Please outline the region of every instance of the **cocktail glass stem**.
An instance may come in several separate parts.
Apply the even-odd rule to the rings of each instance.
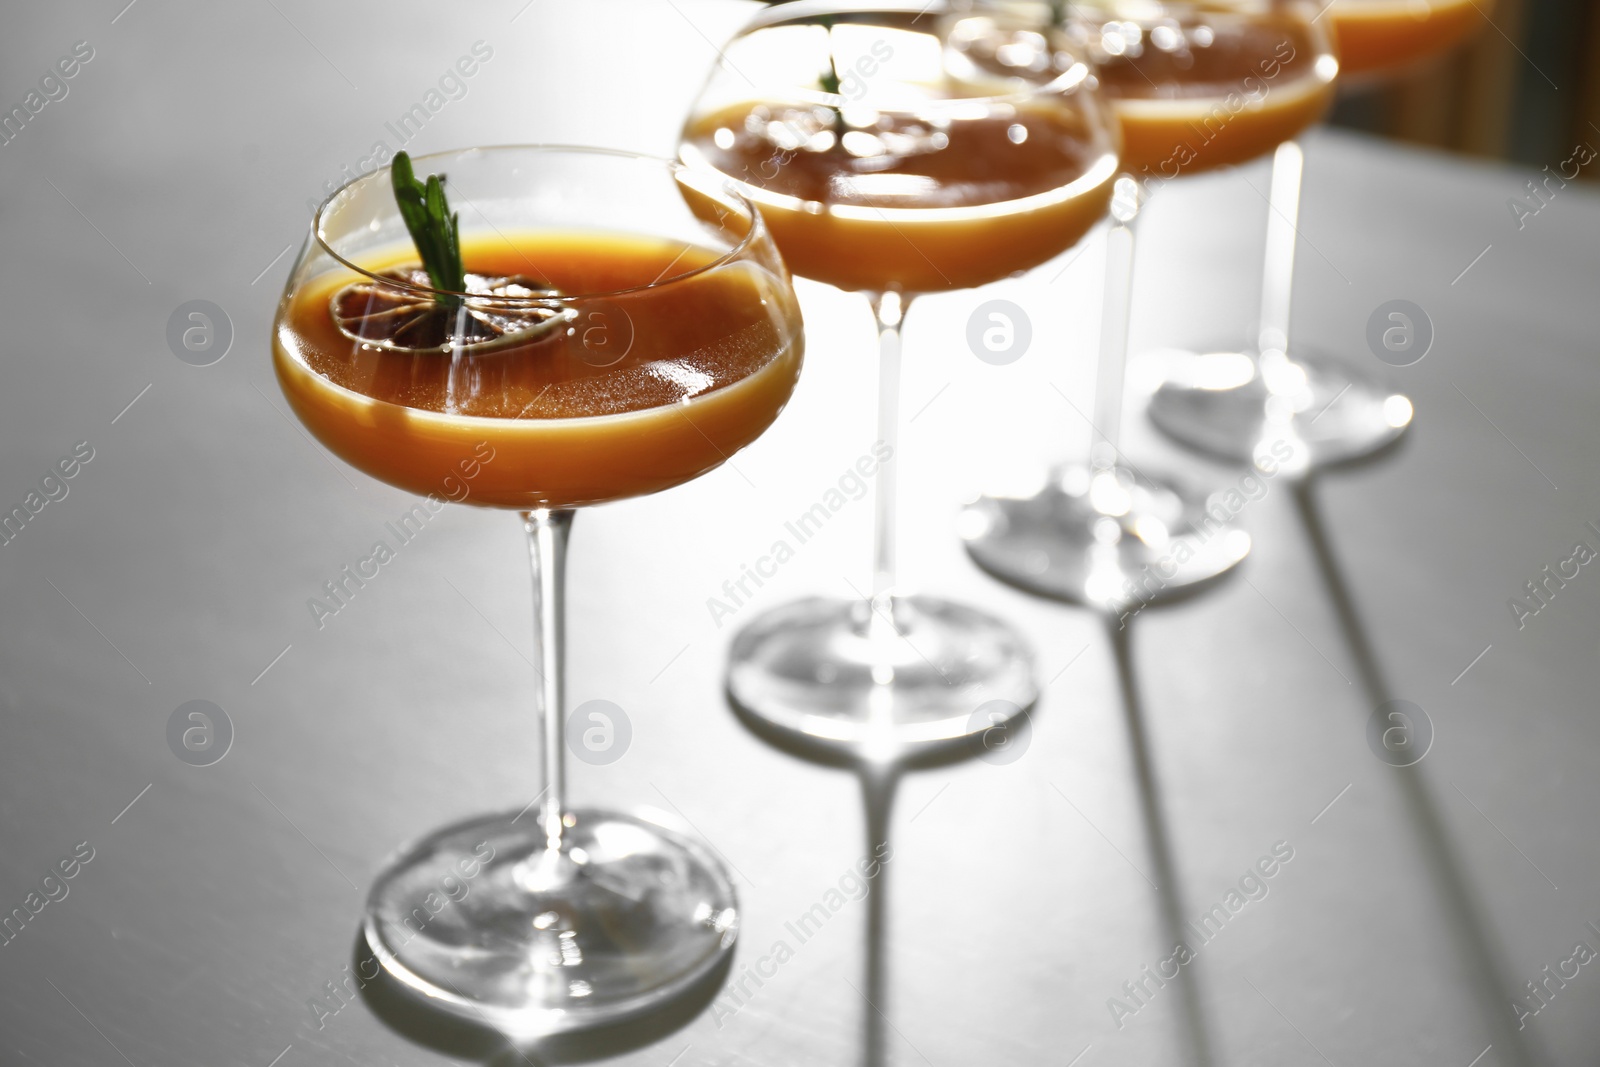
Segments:
[[[739,630],[729,651],[728,694],[735,707],[750,720],[816,748],[844,753],[883,766],[922,746],[941,745],[978,734],[1032,706],[1038,695],[1032,653],[1013,629],[979,609],[931,594],[908,595],[899,590],[896,562],[898,451],[903,321],[912,296],[893,290],[865,292],[875,317],[879,346],[878,427],[872,453],[876,460],[871,588],[848,598],[808,597],[771,608]]]
[[[1146,604],[1187,591],[1228,571],[1248,553],[1249,537],[1230,523],[1206,512],[1206,497],[1180,482],[1148,475],[1124,460],[1119,445],[1128,359],[1136,225],[1146,195],[1134,175],[1122,174],[1114,184],[1106,243],[1106,267],[1089,462],[1064,465],[1034,493],[981,496],[968,507],[961,523],[968,553],[981,568],[1013,585],[1038,594],[1101,608],[1123,623]]]
[[[1354,361],[1329,357],[1300,344],[1290,348],[1291,299],[1304,159],[1302,145],[1292,139],[1277,146],[1273,159],[1259,317],[1253,352],[1232,350],[1200,352],[1173,364],[1171,375],[1155,391],[1148,410],[1152,423],[1177,443],[1214,457],[1250,463],[1270,475],[1282,469],[1296,475],[1374,455],[1400,439],[1413,419],[1410,400]]]
[[[1257,338],[1259,369],[1269,393],[1280,395],[1303,383],[1304,373],[1289,360],[1288,351],[1293,273],[1298,231],[1297,224],[1303,172],[1304,154],[1299,142],[1292,140],[1281,143],[1274,154],[1269,199],[1269,214],[1265,244],[1259,329]]]
[[[1106,237],[1106,276],[1103,300],[1099,361],[1097,370],[1090,466],[1096,481],[1115,476],[1128,351],[1135,248],[1135,226],[1144,196],[1137,180],[1130,175],[1122,175],[1116,181],[1111,207],[1111,224]]]
[[[911,299],[893,290],[868,295],[876,322],[878,341],[878,439],[885,447],[888,458],[877,469],[874,505],[873,576],[870,625],[875,632],[893,628],[892,595],[896,581],[897,451],[901,378],[902,323]]]
[[[565,754],[564,721],[565,571],[566,552],[574,511],[542,509],[522,513],[533,573],[534,599],[533,608],[535,648],[539,678],[536,703],[540,721],[544,783],[539,810],[549,852],[559,852],[562,842],[565,792],[564,771]]]

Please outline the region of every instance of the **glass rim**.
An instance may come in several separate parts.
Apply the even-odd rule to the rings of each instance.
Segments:
[[[1169,5],[1190,9],[1182,12],[1189,15],[1246,18],[1262,13],[1283,14],[1295,18],[1299,26],[1308,31],[1315,58],[1313,71],[1305,76],[1326,84],[1335,81],[1339,73],[1337,66],[1331,71],[1317,65],[1323,57],[1330,57],[1338,64],[1338,51],[1328,24],[1321,23],[1322,14],[1338,0],[1177,0]],[[1116,8],[1117,0],[1076,0],[1089,6],[1110,10]],[[1153,20],[1135,16],[1125,20],[1140,24]],[[1079,15],[1075,21],[1092,24],[1094,20]],[[1178,18],[1170,12],[1161,17]]]
[[[318,207],[311,221],[311,239],[338,264],[381,286],[431,297],[448,296],[460,298],[469,307],[487,304],[495,308],[557,306],[622,296],[649,290],[660,289],[709,272],[743,255],[765,231],[765,224],[757,207],[731,180],[724,179],[719,192],[733,200],[747,213],[751,223],[744,235],[712,261],[642,285],[579,294],[555,293],[526,296],[502,296],[489,293],[460,292],[383,276],[346,258],[333,248],[324,232],[324,219],[330,209],[354,187],[392,173],[392,162],[357,176],[328,195]],[[512,143],[461,147],[411,157],[414,166],[475,152],[526,151],[550,154],[587,155],[658,164],[671,176],[714,177],[671,158],[598,146],[534,143]]]
[[[781,94],[786,99],[839,109],[855,107],[890,114],[918,114],[933,110],[990,105],[1018,104],[1054,94],[1076,91],[1093,75],[1092,67],[1083,57],[1075,55],[1073,64],[1049,81],[1026,86],[1010,92],[947,98],[929,98],[914,105],[879,107],[864,101],[852,100],[842,95],[802,86],[762,86]],[[956,7],[946,0],[789,0],[768,7],[742,26],[728,44],[757,31],[787,24],[806,25],[808,19],[830,15],[910,14],[918,17],[958,15],[981,18],[984,13],[980,8],[967,9]],[[740,73],[728,60],[725,47],[719,50],[719,62]]]

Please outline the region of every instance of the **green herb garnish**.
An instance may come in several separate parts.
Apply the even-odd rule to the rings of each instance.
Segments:
[[[435,294],[436,302],[452,307],[460,304],[460,298],[452,294],[466,291],[466,283],[460,247],[458,215],[451,213],[444,192],[442,175],[429,175],[425,184],[416,179],[408,152],[396,152],[391,168],[394,192],[400,212],[433,287],[441,292]]]
[[[841,80],[839,76],[831,42],[831,34],[836,21],[832,16],[824,16],[817,19],[818,24],[822,26],[829,38],[828,55],[828,68],[819,78],[819,86],[824,93],[836,97],[841,95]],[[833,114],[832,125],[836,135],[842,137],[848,130],[840,108],[830,108]]]
[[[824,29],[830,40],[828,51],[828,70],[819,77],[819,83],[823,92],[836,96],[840,94],[841,80],[838,74],[831,43],[831,32],[835,22],[834,17],[824,16],[817,19],[817,23]]]

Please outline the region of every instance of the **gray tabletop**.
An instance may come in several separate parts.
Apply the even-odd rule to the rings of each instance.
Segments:
[[[1138,619],[1121,647],[1093,615],[998,588],[968,564],[953,531],[957,505],[989,480],[1083,449],[1101,271],[1097,240],[1025,280],[917,303],[908,324],[903,543],[907,583],[983,604],[1029,634],[1049,685],[1020,756],[912,769],[887,784],[800,760],[751,735],[725,707],[719,675],[732,627],[789,596],[866,584],[869,505],[851,501],[729,620],[707,603],[839,480],[874,439],[869,319],[860,301],[807,283],[808,363],[791,407],[760,442],[696,484],[580,516],[572,556],[570,698],[618,704],[633,734],[615,763],[572,766],[576,798],[670,811],[691,823],[737,870],[745,924],[729,984],[704,1011],[530,1056],[643,1064],[1427,1064],[1592,1063],[1600,1036],[1600,848],[1596,848],[1600,583],[1574,546],[1600,547],[1596,347],[1600,201],[1569,185],[1520,225],[1507,203],[1532,175],[1324,133],[1309,142],[1295,338],[1390,374],[1417,402],[1416,430],[1386,461],[1300,488],[1270,479],[1242,511],[1256,548],[1237,581]],[[0,147],[0,308],[4,314],[0,508],[30,514],[0,550],[0,908],[0,1062],[22,1064],[425,1064],[521,1058],[368,990],[337,1000],[368,881],[398,842],[471,812],[523,806],[537,791],[526,557],[512,516],[449,508],[320,629],[306,603],[411,502],[326,455],[292,421],[271,377],[266,338],[277,294],[321,189],[376,150],[522,141],[596,143],[665,153],[713,50],[749,9],[687,0],[439,6],[108,2],[15,10],[0,43],[0,107],[38,107]],[[1136,278],[1137,347],[1238,341],[1253,311],[1267,176],[1259,166],[1173,184],[1152,201]],[[961,340],[969,315],[994,297],[1021,305],[1034,331],[1026,356],[1004,368],[978,361]],[[1368,317],[1390,299],[1412,300],[1433,324],[1427,358],[1390,372],[1367,350]],[[1389,767],[1369,742],[1369,719],[1389,697],[1423,708],[1433,740],[1420,765]],[[233,736],[222,760],[185,764],[167,740],[175,710],[195,699],[220,707]],[[220,307],[210,357],[202,368],[175,356],[168,321],[190,300]],[[1224,489],[1241,475],[1179,455],[1130,415],[1127,451]],[[849,872],[885,833],[893,858],[864,897]],[[786,925],[821,902],[829,918],[802,942]],[[1179,935],[1195,955],[1174,980],[1159,979]],[[1118,684],[1120,646],[1139,699]]]

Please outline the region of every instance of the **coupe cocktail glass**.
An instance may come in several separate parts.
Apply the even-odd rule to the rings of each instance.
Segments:
[[[1205,352],[1186,359],[1153,396],[1149,414],[1158,427],[1181,444],[1226,459],[1249,459],[1276,451],[1294,454],[1290,466],[1302,473],[1368,457],[1394,444],[1409,428],[1415,412],[1408,397],[1391,389],[1381,376],[1365,373],[1351,363],[1289,343],[1290,306],[1304,156],[1299,143],[1287,140],[1274,155],[1259,331],[1255,352]],[[1337,50],[1341,83],[1367,88],[1450,49],[1486,21],[1491,0],[1334,0],[1317,15],[1317,22],[1328,27]]]
[[[521,513],[532,560],[544,785],[532,802],[448,826],[399,849],[370,890],[363,930],[377,958],[392,976],[445,1009],[523,1036],[543,1035],[607,1023],[650,1010],[704,978],[730,951],[739,921],[734,887],[709,847],[659,817],[572,805],[564,780],[564,559],[575,509],[672,487],[715,468],[767,429],[792,393],[802,356],[801,319],[785,268],[760,216],[728,183],[668,161],[594,149],[496,146],[424,157],[416,165],[443,172],[459,226],[465,290],[441,292],[419,268],[385,170],[354,180],[323,204],[279,306],[272,347],[278,380],[296,415],[329,450],[364,472],[409,492]]]
[[[1205,497],[1179,483],[1142,471],[1119,448],[1133,271],[1135,222],[1145,200],[1168,181],[1248,160],[1270,151],[1318,118],[1330,101],[1336,67],[1324,35],[1313,23],[1314,10],[1292,3],[1119,0],[1084,0],[1066,5],[998,4],[989,9],[990,33],[974,36],[968,50],[990,67],[1039,67],[1062,55],[1087,56],[1122,128],[1122,172],[1112,204],[1091,461],[1060,468],[1034,493],[983,497],[967,509],[961,528],[971,556],[989,572],[1028,591],[1124,613],[1153,601],[1181,594],[1226,572],[1247,555],[1251,540],[1226,514],[1211,514]]]
[[[979,733],[1035,703],[1038,691],[1031,651],[1013,628],[981,610],[943,598],[901,591],[895,568],[895,491],[901,323],[914,296],[990,283],[1041,264],[1075,245],[1104,213],[1116,170],[1115,132],[1082,63],[1037,78],[971,70],[949,44],[962,19],[950,4],[925,0],[848,3],[803,0],[769,9],[728,45],[685,126],[680,157],[693,168],[731,177],[760,208],[793,271],[867,296],[878,321],[880,406],[873,585],[858,600],[812,597],[770,609],[737,634],[730,652],[728,688],[735,705],[769,726],[825,747],[878,755]]]

